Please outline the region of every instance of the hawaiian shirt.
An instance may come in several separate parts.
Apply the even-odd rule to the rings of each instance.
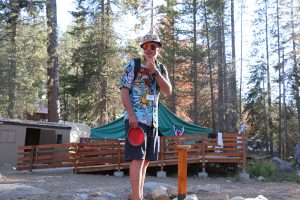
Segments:
[[[148,74],[148,72],[141,66],[140,69],[135,80],[134,79],[134,70],[135,64],[133,59],[125,67],[124,74],[123,72],[120,83],[120,88],[125,87],[130,88],[130,93],[129,93],[131,101],[132,108],[133,108],[136,114],[138,121],[149,126],[158,127],[158,102],[160,90],[154,77]],[[163,75],[169,80],[165,66],[163,71],[164,71]],[[125,109],[124,116],[124,120],[128,119],[128,114]],[[159,71],[161,71],[161,67],[157,67]]]

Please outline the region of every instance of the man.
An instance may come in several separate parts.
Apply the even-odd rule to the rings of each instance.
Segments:
[[[150,161],[157,160],[158,156],[158,102],[160,91],[165,95],[168,96],[172,93],[172,87],[169,80],[167,70],[163,65],[158,62],[156,58],[161,49],[162,45],[158,36],[154,34],[148,34],[143,37],[140,47],[141,46],[144,55],[140,58],[139,63],[142,66],[134,66],[139,64],[132,59],[126,66],[121,78],[120,91],[123,104],[125,108],[124,119],[126,136],[125,149],[125,160],[131,161],[130,170],[130,179],[132,190],[132,200],[139,200],[143,199],[143,189],[147,167]],[[143,144],[137,147],[133,146],[128,142],[127,135],[129,128],[141,127],[145,134],[145,139]],[[135,68],[140,70],[136,75]]]

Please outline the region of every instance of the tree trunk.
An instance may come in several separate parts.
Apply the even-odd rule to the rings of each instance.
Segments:
[[[47,0],[46,3],[47,21],[47,25],[49,30],[48,39],[48,46],[47,50],[48,54],[47,71],[48,79],[47,85],[48,103],[48,121],[51,122],[58,122],[59,120],[60,107],[59,98],[59,88],[58,65],[58,61],[57,48],[58,44],[57,39],[57,13],[56,0]]]
[[[243,0],[241,2],[241,14],[240,25],[241,29],[240,38],[241,42],[240,40],[240,56],[241,54],[240,59],[240,80],[239,97],[239,116],[241,121],[242,119],[242,91],[243,75]]]
[[[168,2],[168,6],[169,8],[172,7],[171,21],[172,39],[172,89],[173,89],[171,101],[172,101],[172,109],[173,113],[176,113],[176,88],[175,77],[175,73],[176,57],[175,52],[176,46],[175,48],[176,43],[175,36],[175,21],[174,6],[174,2],[170,3],[171,2],[167,1]]]
[[[99,114],[98,123],[101,125],[105,124],[107,121],[106,117],[107,115],[107,79],[101,75],[100,85],[99,100],[100,98],[99,107]],[[107,14],[105,11],[105,1],[103,0],[101,0],[101,20],[100,24],[101,28],[101,39],[100,43],[103,47],[103,53],[107,52],[106,51],[107,45],[107,33],[108,29],[107,28],[109,23],[107,17],[105,17],[105,15],[109,16],[109,9],[107,6]],[[106,65],[105,60],[102,60],[102,61],[101,65],[104,66]],[[103,74],[104,68],[102,67],[100,74]],[[108,6],[109,4],[109,0],[107,4]]]
[[[106,124],[108,120],[107,119],[107,98],[106,94],[107,90],[107,80],[103,80],[102,82],[101,80],[101,89],[100,94],[103,96],[101,96],[99,104],[100,106],[99,113],[100,111],[98,122],[101,125]]]
[[[293,57],[293,70],[294,84],[293,88],[294,88],[293,94],[294,92],[294,98],[296,102],[297,118],[298,123],[297,124],[297,129],[298,137],[300,134],[300,98],[299,94],[300,80],[300,72],[299,67],[296,66],[300,63],[297,63],[296,42],[295,43],[296,38],[295,29],[295,23],[294,19],[295,19],[293,8],[294,4],[293,5],[293,0],[291,0],[291,7],[292,25],[292,39],[293,51],[292,55]]]
[[[236,61],[235,42],[235,30],[234,11],[234,0],[231,0],[231,37],[232,55],[232,59],[230,67],[229,76],[229,89],[228,94],[229,94],[227,103],[229,106],[228,114],[226,118],[228,120],[229,126],[227,131],[232,132],[237,132],[237,122],[238,118],[237,115],[238,111],[237,98],[237,93],[236,74]]]
[[[265,0],[265,26],[266,42],[266,46],[267,68],[267,72],[266,70],[267,76],[267,111],[266,115],[267,119],[266,129],[267,139],[267,148],[270,152],[271,156],[273,156],[273,135],[271,131],[270,132],[270,127],[272,123],[271,114],[271,87],[270,74],[269,55],[269,51],[268,32],[268,9],[267,0]],[[270,148],[270,149],[268,148],[269,146]]]
[[[282,67],[283,79],[283,83],[282,81],[283,87],[283,110],[284,124],[284,128],[285,144],[285,155],[287,159],[289,156],[293,156],[292,155],[291,151],[290,153],[289,140],[287,126],[287,115],[286,100],[286,96],[285,98],[286,93],[285,82],[286,77],[285,70],[284,53],[283,51],[283,63]]]
[[[223,107],[224,123],[223,132],[227,132],[229,131],[230,121],[228,118],[229,117],[228,113],[230,108],[229,104],[230,98],[229,96],[230,90],[228,86],[228,79],[229,75],[228,65],[226,60],[225,39],[225,31],[224,29],[225,25],[224,21],[224,17],[223,16],[221,22],[222,22],[221,28],[222,32],[221,36],[222,46],[222,60],[221,62],[223,66],[223,104],[222,109]],[[220,15],[222,16],[224,15]],[[222,9],[223,11],[223,8]]]
[[[19,15],[20,9],[19,4],[14,1],[12,1],[10,5],[11,12],[10,16],[8,20],[8,32],[10,39],[10,46],[11,44],[9,61],[8,82],[8,98],[9,96],[7,109],[8,117],[10,118],[14,118],[15,111],[14,111],[16,100],[15,96],[16,88],[15,90],[16,66],[16,34],[17,22]]]
[[[282,145],[282,140],[281,142],[282,136],[282,125],[281,116],[282,118],[281,111],[281,103],[282,105],[281,101],[282,97],[281,90],[282,90],[281,86],[282,82],[281,71],[280,51],[281,46],[280,43],[280,35],[279,11],[279,2],[280,1],[276,0],[277,6],[276,10],[277,24],[277,52],[278,62],[277,60],[278,66],[278,76],[279,82],[278,80],[279,94],[279,101],[278,122],[278,150],[279,156],[281,159]]]
[[[223,26],[223,10],[224,6],[222,2],[220,1],[219,11],[218,14],[218,60],[217,58],[218,64],[218,114],[218,131],[220,132],[224,132],[225,128],[224,127],[225,116],[224,115],[225,104],[224,100],[224,78],[225,80],[224,73],[224,64],[225,66],[224,59],[224,54],[223,50],[224,44],[223,38],[224,40],[223,31],[224,27]]]
[[[213,73],[211,57],[210,41],[209,36],[208,25],[208,21],[206,5],[206,1],[204,1],[204,10],[205,24],[205,28],[207,44],[208,63],[209,72],[210,82],[210,87],[211,105],[211,121],[213,129],[214,130],[216,130],[215,115],[215,106],[214,97],[213,80]]]
[[[192,68],[193,76],[194,94],[194,111],[193,109],[194,117],[194,123],[197,124],[199,123],[198,118],[199,114],[198,103],[198,78],[197,59],[197,37],[197,30],[196,23],[197,5],[196,0],[193,0],[193,64]]]

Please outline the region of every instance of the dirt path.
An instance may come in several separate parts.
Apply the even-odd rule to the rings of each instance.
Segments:
[[[96,196],[101,193],[107,193],[107,195],[111,195],[111,199],[115,199],[126,200],[130,191],[130,184],[128,175],[121,177],[116,177],[111,175],[99,174],[73,174],[70,169],[62,170],[58,171],[54,170],[27,172],[20,172],[6,168],[0,168],[0,184],[19,184],[23,184],[46,190],[48,192],[41,194],[19,194],[16,192],[13,194],[9,194],[1,192],[1,185],[0,186],[0,200],[9,200],[19,199],[33,200],[42,199],[84,199],[84,195],[81,195],[80,198],[73,198],[80,193],[91,192]],[[216,184],[220,186],[222,193],[226,193],[231,198],[238,196],[246,198],[253,198],[262,195],[270,200],[300,200],[300,184],[287,182],[260,182],[251,180],[243,182],[241,181],[235,181],[234,178],[210,178],[200,179],[196,177],[188,177],[188,185],[190,186],[210,184]],[[177,186],[177,177],[158,178],[153,176],[148,176],[145,182],[151,182],[166,183],[172,185]],[[202,197],[202,199],[210,199],[208,198]],[[209,200],[214,200],[213,198]]]

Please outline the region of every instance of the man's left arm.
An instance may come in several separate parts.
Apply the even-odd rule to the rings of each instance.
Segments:
[[[148,72],[150,74],[155,78],[157,83],[159,87],[161,92],[166,96],[167,96],[171,95],[172,91],[172,86],[170,82],[168,77],[168,73],[166,67],[162,65],[158,67],[161,69],[158,69],[155,63],[155,61],[147,61],[145,66],[144,67]]]
[[[167,96],[171,95],[172,91],[172,86],[168,78],[168,75],[166,70],[163,66],[164,70],[163,69],[161,73],[157,68],[153,74],[153,76],[154,76],[156,80],[158,85],[159,85],[160,91],[166,96]]]

